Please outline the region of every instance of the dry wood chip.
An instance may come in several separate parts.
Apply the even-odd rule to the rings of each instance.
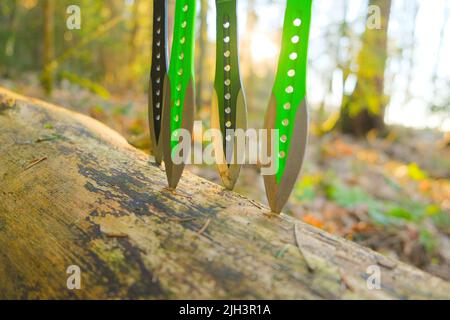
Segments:
[[[43,136],[38,138],[35,142],[38,143],[46,142],[51,141],[57,140],[62,138],[62,136],[58,135],[52,135],[50,136]]]
[[[107,237],[114,238],[124,238],[128,237],[128,234],[118,231],[113,231],[108,229],[103,226],[100,226],[100,231],[106,235]]]
[[[128,236],[127,234],[119,232],[108,232],[110,233],[105,233],[106,236],[110,238],[127,238]]]
[[[254,206],[258,208],[263,210],[264,208],[265,207],[256,201],[252,199],[248,199],[248,198],[240,194],[233,194],[233,196],[235,196],[241,199],[245,200],[245,202],[249,202]],[[222,192],[220,193],[233,193],[226,189],[223,190],[221,190]]]
[[[181,197],[191,200],[193,199],[192,196],[186,195],[181,194],[174,189],[168,188],[170,187],[165,187],[164,190],[170,193],[175,196],[180,197]]]
[[[181,218],[177,217],[170,217],[169,220],[179,222],[186,222],[195,220],[198,218],[192,217]]]
[[[266,209],[263,207],[265,206],[263,206],[256,201],[251,199],[249,201],[256,207],[262,210]]]
[[[41,158],[35,159],[29,162],[29,163],[24,169],[24,171],[26,171],[33,167],[34,166],[48,159],[47,157],[43,157]]]
[[[297,246],[300,252],[304,259],[307,266],[308,271],[312,273],[312,272],[316,271],[315,270],[314,266],[311,265],[302,250],[301,245],[300,230],[299,223],[297,222],[295,222],[294,229],[294,233],[296,241]]]
[[[207,228],[209,225],[211,221],[211,220],[212,219],[208,218],[203,226],[197,233],[197,235],[201,235]]]

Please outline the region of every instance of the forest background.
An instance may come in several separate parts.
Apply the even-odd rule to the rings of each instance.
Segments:
[[[314,0],[309,57],[308,94],[312,119],[311,135],[306,164],[285,212],[306,222],[417,266],[450,281],[450,59],[450,0],[396,0]],[[134,146],[151,153],[147,120],[147,95],[151,54],[153,0],[119,0],[101,1],[79,0],[1,0],[0,5],[0,85],[26,95],[37,97],[94,117],[120,132]],[[280,46],[285,1],[248,0],[239,2],[240,64],[249,110],[249,127],[261,127],[273,83]],[[215,5],[213,0],[200,0],[198,6],[196,60],[197,119],[209,126],[215,58]],[[263,183],[255,166],[245,166],[235,191],[256,200],[266,202]],[[79,6],[81,15],[81,28],[72,30],[67,27],[67,8],[71,5]],[[214,167],[196,166],[188,169],[210,180],[221,183]],[[380,28],[369,28],[368,19],[374,15],[374,5],[380,13]],[[53,130],[55,124],[49,123],[42,128],[42,134],[48,139],[59,139]],[[170,0],[171,13],[169,21],[173,19],[174,0]]]

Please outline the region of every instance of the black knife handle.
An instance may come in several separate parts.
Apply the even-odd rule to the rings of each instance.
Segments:
[[[167,73],[168,65],[167,66],[168,58],[168,48],[167,44],[168,28],[167,18],[168,10],[167,0],[153,0],[153,34],[152,57],[151,75],[152,91],[151,93],[152,97],[153,119],[149,120],[154,122],[154,126],[155,136],[158,142],[161,130],[162,110],[163,106],[164,78]]]

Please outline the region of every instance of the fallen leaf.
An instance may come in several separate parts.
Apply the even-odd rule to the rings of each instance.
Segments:
[[[303,217],[302,218],[302,219],[304,222],[316,227],[320,229],[324,229],[324,222],[321,220],[317,218],[310,214]]]

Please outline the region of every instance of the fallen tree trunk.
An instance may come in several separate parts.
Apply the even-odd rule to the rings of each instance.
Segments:
[[[390,259],[346,240],[328,234],[285,215],[271,215],[268,208],[189,173],[185,174],[176,193],[166,189],[165,173],[150,161],[147,155],[133,148],[120,135],[91,118],[54,106],[0,89],[0,298],[222,298],[303,299],[326,298],[334,299],[347,298],[391,299],[418,298],[450,298],[449,283],[404,264]],[[81,274],[81,290],[67,289],[67,268],[72,265],[80,266]],[[370,290],[367,283],[371,273],[379,269],[381,289]]]

